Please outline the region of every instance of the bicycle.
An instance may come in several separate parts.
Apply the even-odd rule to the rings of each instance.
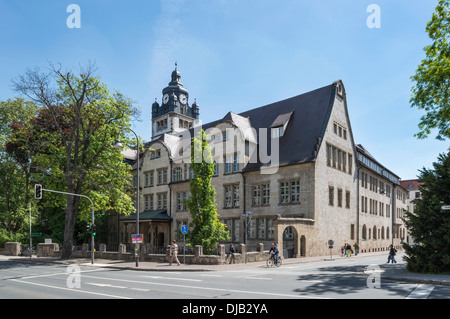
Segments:
[[[280,255],[278,255],[278,259],[276,264],[275,261],[275,254],[273,254],[267,259],[266,263],[268,268],[276,266],[276,267],[280,267],[282,263],[282,259]]]

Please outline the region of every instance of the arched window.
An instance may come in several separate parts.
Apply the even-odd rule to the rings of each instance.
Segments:
[[[373,228],[373,240],[376,240],[377,238],[377,228],[375,225]]]
[[[381,231],[381,239],[385,239],[385,231],[384,226],[382,226]]]
[[[390,230],[388,226],[386,229],[386,238],[389,239],[390,237]]]
[[[182,169],[179,167],[178,167],[174,169],[173,174],[173,181],[176,182],[181,181],[182,179]]]
[[[363,225],[362,230],[362,239],[365,240],[367,239],[367,229],[366,225]]]

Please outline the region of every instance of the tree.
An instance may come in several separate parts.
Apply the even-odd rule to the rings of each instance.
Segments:
[[[7,152],[7,142],[16,126],[22,125],[36,115],[38,108],[35,104],[20,98],[16,98],[5,101],[0,101],[0,226],[1,224],[0,244],[5,241],[20,241],[23,236],[28,229],[30,196],[31,161],[28,154],[22,151],[19,160]]]
[[[227,239],[228,235],[224,224],[219,221],[216,209],[215,195],[215,191],[211,184],[212,177],[214,173],[214,164],[211,153],[211,149],[207,142],[207,137],[204,131],[198,132],[198,137],[194,137],[191,147],[191,166],[194,176],[190,181],[190,195],[187,201],[187,206],[192,219],[190,226],[191,231],[188,236],[188,240],[191,245],[202,245],[206,254],[212,252],[218,243]]]
[[[437,162],[433,163],[434,169],[431,170],[423,168],[419,177],[420,181],[424,183],[421,187],[421,199],[416,199],[415,202],[416,207],[414,213],[406,212],[405,221],[406,226],[414,240],[415,244],[411,245],[407,243],[403,244],[407,257],[406,258],[408,270],[415,272],[437,273],[450,272],[450,211],[446,210],[441,210],[441,205],[450,204],[450,153],[447,154],[440,154]]]
[[[61,66],[57,68],[50,64],[50,72],[44,73],[38,69],[28,70],[13,82],[16,91],[21,92],[42,109],[38,117],[32,120],[26,128],[34,139],[43,145],[40,152],[34,157],[45,174],[50,175],[53,181],[62,181],[65,192],[86,195],[93,199],[96,210],[106,210],[113,208],[122,213],[129,214],[133,208],[131,198],[123,191],[127,186],[129,178],[129,166],[124,163],[120,151],[111,147],[118,134],[123,135],[121,128],[128,127],[130,118],[137,113],[132,101],[118,92],[111,94],[106,86],[94,74],[94,66],[90,63],[87,67],[81,68],[78,75],[70,71],[63,72]],[[65,205],[64,239],[62,259],[70,258],[72,251],[75,225],[80,212],[82,217],[90,214],[90,203],[77,196],[67,195]],[[128,141],[127,137],[121,136],[122,140]]]
[[[434,42],[424,48],[426,56],[418,67],[415,74],[410,78],[416,83],[412,89],[411,106],[416,107],[420,110],[425,110],[426,114],[421,117],[421,121],[418,126],[420,130],[415,136],[422,139],[428,137],[432,129],[438,129],[437,140],[443,140],[450,137],[450,46],[449,42],[450,38],[450,0],[440,0],[431,19],[427,24],[426,30],[430,38]]]

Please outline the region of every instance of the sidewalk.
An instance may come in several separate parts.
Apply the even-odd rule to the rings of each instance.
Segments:
[[[166,272],[170,271],[181,272],[218,271],[231,271],[256,268],[266,268],[266,261],[237,264],[209,265],[189,264],[182,264],[179,266],[175,263],[171,266],[167,263],[140,261],[137,268],[135,261],[96,259],[92,265],[90,259],[79,259],[61,260],[57,258],[48,257],[44,258],[14,257],[10,257],[9,260],[28,262],[56,263],[65,265],[76,264],[86,266],[139,271],[162,271]],[[379,266],[382,280],[388,280],[417,283],[450,286],[450,275],[437,275],[412,273],[406,270],[406,263],[402,261],[400,256],[397,257],[399,263],[395,264],[383,264]],[[288,265],[323,261],[330,260],[330,256],[320,256],[316,257],[307,257],[283,259],[283,265]],[[378,252],[376,253],[365,253],[350,257],[353,259],[381,255],[385,255],[387,252]],[[341,260],[347,257],[333,256],[333,260]],[[182,255],[180,259],[182,262]]]

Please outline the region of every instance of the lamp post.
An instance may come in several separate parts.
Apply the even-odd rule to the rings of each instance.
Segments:
[[[139,155],[139,139],[137,135],[132,129],[128,128],[125,128],[134,133],[134,134],[136,138],[137,148],[137,193],[136,214],[136,234],[139,234],[139,216],[140,210],[139,206],[140,198],[140,189],[139,168],[140,164]],[[122,149],[124,147],[118,138],[113,145],[114,148],[118,149]],[[139,267],[139,249],[138,252],[135,257],[136,257],[136,267]],[[140,244],[135,244],[138,245]]]

